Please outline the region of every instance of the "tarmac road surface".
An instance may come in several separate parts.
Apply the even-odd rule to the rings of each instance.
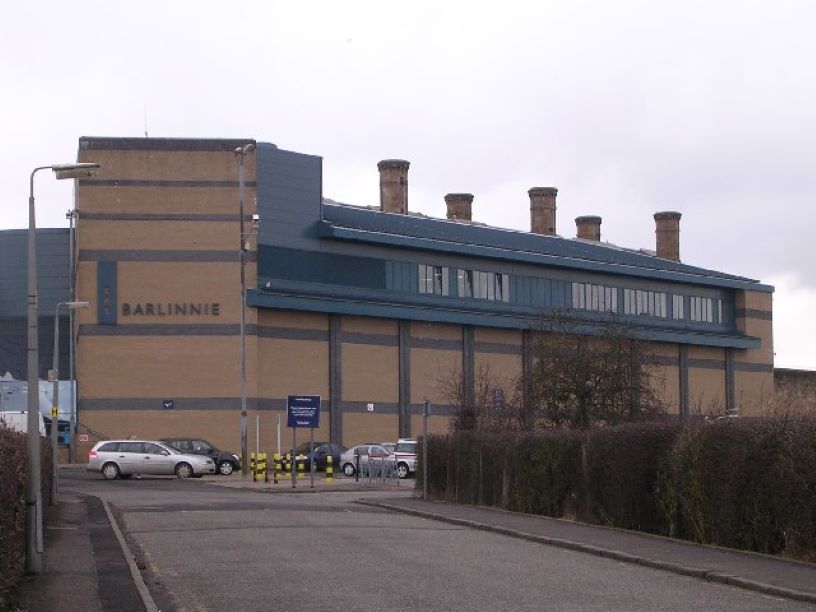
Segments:
[[[160,610],[284,610],[288,611],[491,610],[806,610],[812,606],[758,593],[523,540],[356,504],[355,500],[365,497],[395,497],[395,492],[259,493],[245,489],[214,486],[206,481],[186,481],[158,477],[109,482],[76,469],[61,479],[64,490],[99,496],[110,504],[131,546],[151,594]]]

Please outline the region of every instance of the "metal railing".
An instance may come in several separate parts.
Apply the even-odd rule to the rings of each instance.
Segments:
[[[392,459],[363,456],[358,456],[358,475],[359,481],[365,486],[387,484],[398,486],[400,481],[398,474],[396,461]]]

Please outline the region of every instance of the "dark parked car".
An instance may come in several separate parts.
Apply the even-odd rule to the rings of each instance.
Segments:
[[[314,442],[314,461],[311,454],[311,443],[307,442],[299,445],[296,449],[295,455],[301,454],[306,457],[305,464],[307,466],[311,465],[312,471],[325,471],[327,464],[327,459],[330,454],[332,457],[334,472],[338,474],[340,461],[340,455],[348,449],[344,445],[326,442]]]
[[[205,440],[196,438],[165,438],[160,440],[183,453],[208,456],[212,458],[215,463],[218,473],[224,475],[230,475],[235,471],[240,469],[240,458],[236,455],[227,451],[221,450]]]

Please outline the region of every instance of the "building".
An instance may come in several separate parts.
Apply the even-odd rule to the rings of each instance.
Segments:
[[[79,421],[93,432],[108,436],[201,435],[226,448],[237,449],[240,443],[241,245],[247,246],[245,271],[248,290],[245,314],[246,396],[252,440],[257,415],[263,440],[270,441],[289,394],[321,395],[321,426],[314,436],[350,444],[419,434],[422,403],[427,399],[433,404],[432,431],[446,431],[452,407],[439,381],[458,374],[470,384],[482,366],[506,380],[523,374],[529,362],[530,335],[546,312],[566,311],[584,320],[587,334],[613,313],[648,342],[666,385],[660,392],[674,414],[733,409],[756,415],[773,394],[772,288],[750,279],[685,265],[679,261],[679,212],[656,213],[656,253],[624,249],[600,241],[600,217],[578,216],[575,240],[556,236],[556,188],[530,188],[531,232],[509,231],[472,222],[472,194],[446,194],[447,219],[436,219],[411,213],[408,207],[408,161],[387,159],[379,163],[381,207],[372,209],[336,203],[322,196],[321,158],[250,140],[81,138],[78,159],[102,164],[98,177],[79,180],[76,192],[76,296],[92,306],[76,313]],[[240,196],[243,191],[245,240],[239,239]],[[251,231],[253,214],[260,217],[257,233]]]

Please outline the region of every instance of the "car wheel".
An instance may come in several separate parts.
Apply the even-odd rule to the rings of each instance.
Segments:
[[[407,463],[399,463],[397,467],[397,474],[400,479],[403,479],[407,477],[409,473],[409,469]]]
[[[346,463],[343,467],[343,473],[348,477],[354,476],[355,472],[354,464],[350,463]]]
[[[176,466],[175,471],[176,476],[180,479],[189,478],[195,475],[192,468],[188,463],[181,462]]]
[[[103,465],[101,472],[104,478],[108,480],[113,480],[119,478],[121,472],[117,464],[113,463],[107,463]]]
[[[234,468],[232,462],[228,461],[222,461],[218,466],[218,470],[219,474],[226,476],[233,474]]]
[[[319,470],[318,462],[315,460],[311,462],[311,471],[314,472],[318,472]]]

